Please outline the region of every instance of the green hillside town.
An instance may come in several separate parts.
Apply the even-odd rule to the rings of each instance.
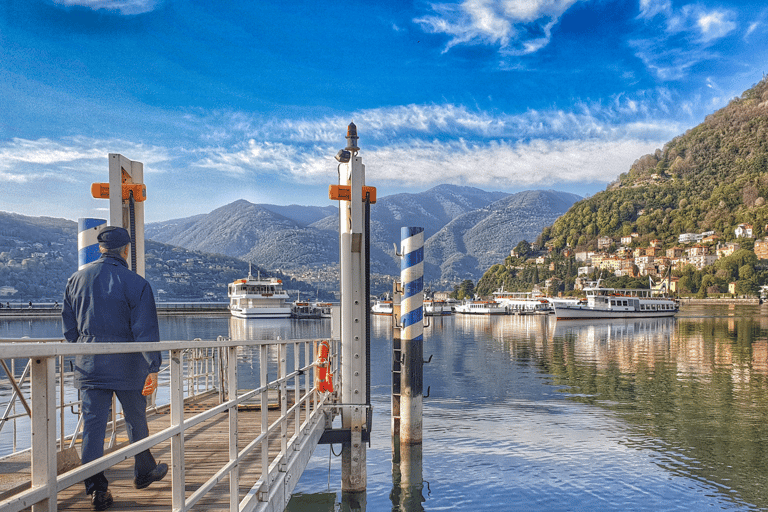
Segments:
[[[673,291],[682,296],[758,296],[768,281],[768,150],[768,80],[764,79],[725,107],[707,117],[704,122],[671,141],[654,153],[639,158],[630,169],[604,191],[577,203],[551,226],[544,229],[535,243],[518,245],[504,261],[490,268],[477,284],[476,293],[486,295],[503,286],[507,290],[529,290],[536,285],[552,293],[569,294],[579,290],[582,280],[606,277],[605,285],[648,287],[650,278],[657,282],[670,273]],[[534,260],[528,257],[532,247],[535,253]]]

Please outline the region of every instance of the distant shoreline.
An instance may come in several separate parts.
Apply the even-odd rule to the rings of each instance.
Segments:
[[[757,305],[762,304],[761,299],[757,298],[680,298],[679,301],[683,304],[695,304],[699,305],[704,304],[742,304]]]

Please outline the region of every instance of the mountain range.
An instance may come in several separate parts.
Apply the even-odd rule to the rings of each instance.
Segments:
[[[424,227],[425,281],[441,289],[467,279],[477,280],[489,266],[505,256],[520,240],[535,240],[546,226],[550,225],[582,197],[570,193],[551,191],[531,191],[509,194],[451,185],[441,185],[420,193],[404,193],[381,197],[371,208],[371,270],[373,274],[398,275],[400,266],[393,244],[399,244],[401,226]],[[191,250],[221,254],[251,262],[269,270],[291,273],[338,266],[338,207],[279,206],[253,203],[241,199],[205,214],[187,218],[147,224],[145,232],[147,238]]]

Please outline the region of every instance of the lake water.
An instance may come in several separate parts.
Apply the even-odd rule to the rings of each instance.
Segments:
[[[424,356],[433,360],[424,366],[424,385],[431,393],[424,400],[424,440],[420,453],[411,454],[409,468],[393,465],[390,430],[391,334],[387,317],[373,317],[371,382],[374,420],[371,444],[367,452],[368,472],[365,510],[581,511],[768,510],[768,306],[684,306],[676,318],[638,321],[562,322],[546,316],[433,318],[425,331]],[[161,317],[161,335],[164,340],[211,338],[232,333],[250,338],[315,338],[329,335],[328,320],[239,320],[221,316]],[[290,512],[347,511],[348,503],[341,507],[339,447],[319,446],[294,492]],[[0,337],[59,337],[61,324],[55,319],[14,320],[0,318]],[[416,475],[409,481],[400,474]]]

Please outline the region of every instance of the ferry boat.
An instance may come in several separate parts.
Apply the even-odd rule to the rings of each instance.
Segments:
[[[431,299],[425,299],[423,302],[423,314],[426,316],[437,316],[450,315],[452,312],[452,308],[449,302]]]
[[[524,315],[533,314],[548,314],[554,311],[549,299],[542,295],[531,292],[509,292],[502,289],[493,293],[495,302],[501,304],[508,314]]]
[[[314,307],[314,305],[306,301],[301,301],[297,300],[291,304],[291,317],[299,319],[317,319],[321,318],[320,311]]]
[[[380,315],[391,316],[393,312],[393,305],[391,300],[377,300],[371,308],[372,314],[376,315]]]
[[[247,279],[238,279],[228,285],[228,296],[230,300],[229,308],[232,316],[240,318],[289,318],[291,314],[291,305],[286,301],[290,298],[283,289],[281,280],[276,278],[268,278],[262,279],[259,272],[256,278],[253,277],[249,265],[249,273]]]
[[[312,303],[312,307],[318,312],[320,318],[332,318],[332,309],[334,306],[338,306],[338,304],[334,305],[333,303],[327,302],[316,302],[318,301]]]
[[[464,301],[462,304],[455,306],[455,312],[459,314],[490,315],[503,315],[507,313],[504,307],[500,303],[493,301],[472,300],[468,301]]]
[[[652,289],[619,289],[602,287],[598,285],[585,288],[586,300],[575,304],[558,302],[553,303],[556,319],[636,318],[667,317],[673,316],[679,311],[679,306],[676,300],[668,296],[656,295]]]

